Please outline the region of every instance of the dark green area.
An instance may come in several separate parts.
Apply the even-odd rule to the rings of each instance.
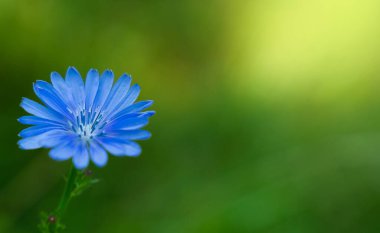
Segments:
[[[295,60],[295,54],[289,54],[291,67],[297,67],[295,73],[278,74],[279,70],[287,70],[287,66],[265,67],[259,57],[252,59],[254,53],[271,54],[268,38],[273,42],[274,48],[292,48],[275,36],[280,27],[266,28],[273,22],[265,20],[281,17],[294,17],[292,13],[282,15],[283,11],[303,10],[297,5],[293,9],[280,1],[272,1],[267,5],[253,1],[196,1],[190,0],[136,1],[106,0],[84,1],[21,1],[1,0],[0,5],[0,68],[1,74],[0,97],[1,104],[0,123],[0,233],[36,233],[40,210],[50,211],[57,206],[64,184],[62,178],[69,170],[70,162],[54,162],[47,155],[47,150],[23,151],[17,148],[17,134],[23,127],[15,120],[25,113],[19,106],[22,95],[36,100],[32,90],[32,82],[38,79],[48,80],[51,70],[64,74],[68,66],[75,66],[83,75],[92,67],[101,70],[110,68],[119,76],[126,71],[142,88],[141,99],[154,99],[155,103],[152,108],[157,111],[147,128],[154,136],[148,141],[141,142],[143,153],[139,158],[110,158],[108,165],[103,169],[93,168],[94,174],[100,182],[70,203],[64,221],[69,233],[170,233],[228,233],[232,232],[287,233],[378,233],[380,229],[380,95],[378,56],[370,55],[378,48],[360,36],[341,50],[334,50],[334,44],[320,45],[322,49],[301,50],[305,56]],[[284,32],[306,34],[301,20],[299,28],[289,28]],[[301,62],[310,58],[314,54],[326,54],[321,61]],[[312,33],[310,44],[318,46],[320,41]],[[375,2],[364,1],[357,6],[364,4],[378,6]],[[252,7],[253,22],[246,21],[250,15]],[[363,60],[371,62],[364,70]],[[280,61],[274,55],[267,60]],[[315,33],[322,39],[327,35]],[[352,21],[347,20],[347,29]]]

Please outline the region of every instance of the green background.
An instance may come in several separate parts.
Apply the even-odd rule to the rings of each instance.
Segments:
[[[379,0],[261,0],[212,0],[112,1],[0,0],[0,105],[0,233],[35,233],[40,210],[52,210],[56,205],[63,188],[63,176],[69,170],[70,162],[54,162],[47,155],[48,150],[21,151],[17,146],[17,134],[23,127],[15,119],[25,114],[19,105],[22,96],[35,99],[31,83],[38,79],[48,80],[51,70],[64,74],[68,66],[74,66],[84,75],[89,68],[105,69],[110,68],[119,76],[125,72],[131,74],[134,81],[142,86],[141,99],[155,99],[153,109],[157,111],[147,128],[154,136],[148,141],[142,142],[143,152],[139,158],[111,158],[105,169],[94,168],[94,175],[102,181],[71,202],[64,220],[70,233],[126,233],[225,233],[229,232],[298,233],[355,233],[380,232],[380,8]]]

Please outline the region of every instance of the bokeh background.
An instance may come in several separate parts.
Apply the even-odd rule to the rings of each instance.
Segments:
[[[298,233],[358,233],[380,232],[380,0],[264,0],[216,0],[200,1],[192,0],[130,1],[80,0],[0,0],[0,67],[1,73],[0,98],[1,104],[0,123],[0,233],[35,233],[40,210],[51,210],[56,206],[63,188],[62,178],[69,169],[70,162],[55,162],[48,158],[47,150],[21,151],[16,145],[18,133],[23,127],[15,120],[24,113],[19,104],[22,96],[36,99],[32,91],[32,82],[38,79],[49,80],[50,71],[65,73],[68,66],[75,66],[83,75],[92,67],[102,70],[110,67],[118,76],[127,71],[142,88],[141,99],[154,99],[157,113],[147,128],[154,134],[151,140],[142,142],[143,154],[137,158],[112,158],[104,169],[94,168],[94,174],[102,181],[72,202],[64,219],[69,233],[126,233],[225,233],[229,232]]]

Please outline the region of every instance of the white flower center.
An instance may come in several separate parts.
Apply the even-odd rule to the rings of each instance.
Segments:
[[[72,130],[85,141],[89,141],[93,139],[93,137],[97,136],[97,135],[101,134],[101,129],[106,125],[102,121],[103,116],[101,112],[100,113],[94,112],[87,112],[83,110],[78,113],[76,117],[76,121],[74,125],[72,125]]]

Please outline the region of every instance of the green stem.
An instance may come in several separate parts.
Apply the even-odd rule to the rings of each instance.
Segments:
[[[67,178],[63,194],[58,205],[56,209],[48,215],[46,214],[42,214],[41,217],[41,223],[39,226],[41,233],[56,233],[60,232],[61,229],[62,231],[63,226],[61,223],[61,219],[73,195],[73,192],[76,187],[76,181],[78,173],[74,166],[72,166]]]
[[[75,167],[73,166],[72,166],[68,176],[66,184],[64,190],[64,192],[61,198],[58,206],[55,212],[57,216],[57,218],[61,218],[61,217],[64,213],[72,196],[72,193],[75,187],[75,182],[77,174],[78,173]]]
[[[66,185],[64,190],[60,201],[59,202],[57,209],[54,211],[56,216],[57,222],[54,228],[55,228],[53,232],[57,232],[62,217],[72,197],[72,193],[75,188],[75,180],[77,176],[78,172],[75,168],[76,167],[72,166],[68,176],[67,178]]]
[[[64,229],[64,226],[61,221],[65,211],[71,199],[81,194],[85,190],[99,181],[90,177],[90,170],[84,171],[86,172],[77,171],[75,167],[72,166],[67,178],[63,194],[56,209],[48,214],[45,213],[41,213],[41,221],[39,225],[38,224],[41,233],[57,233]]]

